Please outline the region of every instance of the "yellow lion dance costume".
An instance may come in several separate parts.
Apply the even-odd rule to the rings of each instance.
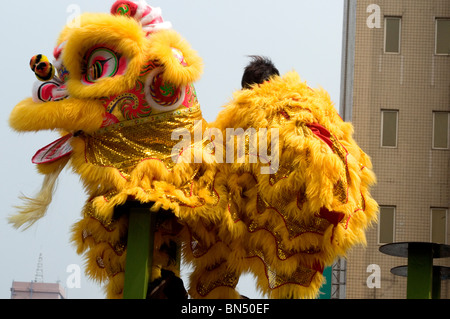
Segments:
[[[142,1],[138,3],[122,0],[112,5],[111,14],[84,14],[79,17],[79,26],[64,28],[54,51],[55,62],[51,65],[41,54],[32,59],[31,66],[40,80],[33,89],[33,97],[21,101],[10,114],[10,126],[18,131],[59,130],[61,138],[38,151],[32,160],[45,177],[41,192],[34,198],[28,198],[18,214],[9,218],[15,227],[28,227],[44,215],[50,202],[58,174],[68,163],[81,178],[89,195],[81,219],[73,228],[73,240],[79,253],[85,255],[87,275],[105,285],[107,298],[122,298],[127,247],[128,215],[119,208],[129,201],[148,204],[151,212],[170,212],[171,217],[160,217],[155,235],[151,280],[158,279],[162,268],[179,273],[167,251],[173,242],[182,246],[183,257],[193,268],[189,285],[189,295],[193,298],[240,298],[235,288],[242,272],[252,272],[257,279],[258,288],[270,298],[315,298],[323,281],[322,270],[353,246],[365,242],[365,229],[376,219],[377,205],[370,195],[369,188],[375,181],[369,158],[352,139],[352,125],[342,121],[325,91],[311,89],[293,72],[236,92],[232,101],[220,112],[215,123],[206,123],[203,119],[193,83],[201,76],[202,62],[193,49],[162,18],[159,8],[153,8]],[[229,160],[230,151],[239,155]]]

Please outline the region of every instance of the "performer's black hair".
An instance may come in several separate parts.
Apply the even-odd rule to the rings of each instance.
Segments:
[[[245,68],[241,83],[243,89],[249,89],[254,84],[260,84],[267,80],[271,77],[275,75],[280,75],[278,70],[270,59],[266,57],[258,56],[250,56],[252,60]]]

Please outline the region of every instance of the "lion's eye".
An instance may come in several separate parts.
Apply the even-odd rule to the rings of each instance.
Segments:
[[[111,61],[109,60],[96,60],[90,67],[87,73],[87,79],[93,82],[105,76],[106,70],[108,66],[108,61]],[[115,72],[111,72],[109,76],[113,76]]]
[[[125,59],[121,58],[119,54],[107,48],[103,47],[96,47],[88,52],[85,59],[85,64],[83,77],[83,81],[87,84],[91,84],[96,82],[101,79],[106,78],[113,77],[117,75],[123,74],[126,66],[126,62]]]

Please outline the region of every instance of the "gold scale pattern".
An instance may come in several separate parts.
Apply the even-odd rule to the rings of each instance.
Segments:
[[[86,162],[99,166],[116,168],[126,175],[140,162],[147,159],[156,159],[161,161],[168,169],[172,169],[175,163],[172,157],[172,151],[174,147],[179,141],[172,139],[172,132],[176,129],[181,127],[185,128],[193,135],[195,121],[202,121],[202,115],[199,106],[197,106],[151,116],[144,118],[122,122],[106,127],[98,131],[94,134],[85,136],[85,156]]]

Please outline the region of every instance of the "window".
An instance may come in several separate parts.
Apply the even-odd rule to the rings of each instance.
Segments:
[[[448,209],[444,208],[431,208],[431,241],[435,243],[446,244],[447,238],[447,219]]]
[[[450,53],[450,18],[446,18],[448,19],[436,19],[436,37],[435,52],[436,54],[449,55]]]
[[[401,26],[401,17],[385,17],[385,30],[384,53],[400,53]]]
[[[398,123],[398,111],[394,110],[381,110],[381,147],[390,147],[394,148],[397,147]]]
[[[450,137],[449,139],[450,116],[450,112],[433,112],[433,137],[432,144],[434,149],[449,149],[450,147],[449,143]]]
[[[395,214],[396,208],[392,206],[380,206],[380,211],[378,227],[378,240],[379,244],[383,244],[390,243],[394,242],[395,222]]]

